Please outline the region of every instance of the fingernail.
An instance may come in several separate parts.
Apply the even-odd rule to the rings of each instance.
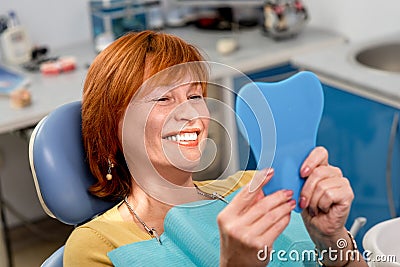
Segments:
[[[309,176],[310,168],[311,167],[305,166],[301,171],[302,176],[305,177]]]
[[[287,198],[291,198],[293,195],[293,191],[291,190],[283,190],[286,192],[284,192],[287,197]]]
[[[292,209],[296,206],[296,201],[293,199],[292,199],[288,201],[289,204]]]
[[[299,205],[301,209],[304,209],[305,208],[307,203],[306,202],[306,198],[305,197],[301,197],[299,201]]]
[[[256,191],[261,187],[263,183],[268,177],[272,175],[270,169],[265,169],[263,170],[255,173],[255,174],[249,185],[249,190],[251,193]]]

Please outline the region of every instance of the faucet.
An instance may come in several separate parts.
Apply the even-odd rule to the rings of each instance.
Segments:
[[[367,220],[365,217],[357,217],[354,221],[349,231],[355,237],[361,228],[366,224]]]

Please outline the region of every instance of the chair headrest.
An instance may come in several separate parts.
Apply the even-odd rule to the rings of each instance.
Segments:
[[[95,182],[95,178],[91,173],[85,160],[85,156],[81,134],[81,101],[76,101],[60,106],[43,119],[35,128],[30,140],[29,151],[29,158],[37,192],[42,205],[47,214],[67,224],[74,225],[80,224],[103,212],[117,203],[107,202],[92,195],[88,192],[88,188]]]

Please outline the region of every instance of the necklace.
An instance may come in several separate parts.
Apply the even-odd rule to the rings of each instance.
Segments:
[[[160,245],[162,244],[160,238],[160,237],[155,228],[151,227],[153,228],[148,227],[146,223],[141,219],[135,211],[131,204],[129,203],[128,198],[129,197],[125,196],[124,200],[123,200],[131,214],[137,219],[144,228],[147,233],[153,238],[156,238]],[[197,185],[195,185],[198,194],[208,198],[221,200],[227,204],[230,202],[226,200],[223,196],[216,192],[214,192],[211,194],[203,191],[199,189]]]
[[[151,228],[147,226],[147,225],[138,215],[128,201],[127,195],[124,199],[124,202],[127,206],[130,212],[142,225],[146,231],[151,237],[156,238],[157,241],[161,244],[160,236],[158,234],[155,228]]]
[[[199,189],[197,185],[195,183],[194,185],[196,189],[198,194],[208,198],[214,199],[218,199],[226,203],[227,204],[229,204],[229,200],[228,202],[223,196],[216,192],[214,192],[211,194],[203,191]]]

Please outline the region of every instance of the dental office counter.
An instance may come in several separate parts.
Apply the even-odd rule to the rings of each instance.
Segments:
[[[19,109],[15,109],[10,106],[9,99],[5,97],[0,98],[0,134],[33,126],[51,111],[58,106],[81,98],[82,89],[85,76],[87,70],[87,66],[93,59],[95,55],[93,48],[88,43],[70,46],[50,53],[55,56],[65,56],[69,55],[77,57],[77,69],[73,71],[64,73],[57,75],[43,75],[39,73],[22,72],[29,79],[30,83],[28,88],[32,96],[32,105]],[[24,71],[20,68],[8,66],[18,71]]]
[[[392,35],[382,38],[369,40],[361,42],[336,44],[325,50],[314,51],[292,57],[291,63],[299,68],[312,71],[317,74],[322,81],[330,84],[334,84],[348,92],[400,109],[400,73],[377,70],[363,65],[356,60],[357,53],[365,49],[383,44],[400,43],[400,34]]]
[[[204,51],[207,60],[213,61],[225,64],[242,72],[247,73],[265,69],[285,63],[288,63],[291,57],[307,52],[314,51],[338,44],[343,43],[345,40],[341,35],[316,28],[306,27],[299,35],[292,39],[277,41],[271,39],[265,36],[260,29],[243,30],[239,33],[211,31],[195,30],[188,28],[180,28],[166,31],[175,34],[192,43]],[[222,55],[216,51],[216,41],[225,37],[232,37],[237,39],[239,49],[228,55]],[[213,75],[218,78],[227,76],[227,74],[216,71]]]

